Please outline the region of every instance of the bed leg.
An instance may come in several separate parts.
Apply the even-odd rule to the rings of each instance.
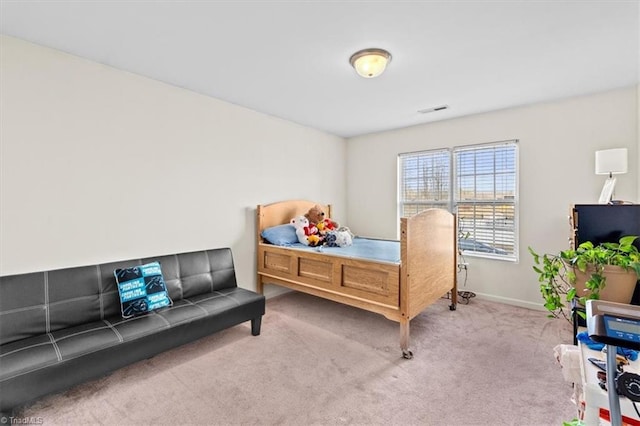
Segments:
[[[457,287],[454,287],[451,291],[451,304],[449,305],[449,309],[452,311],[456,310],[457,304],[457,300],[458,296]]]
[[[400,320],[400,344],[402,352],[402,358],[409,359],[413,358],[413,353],[408,349],[409,345],[409,335],[410,331],[409,324],[410,320],[404,318]]]

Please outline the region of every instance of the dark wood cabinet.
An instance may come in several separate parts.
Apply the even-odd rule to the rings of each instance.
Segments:
[[[617,242],[622,236],[633,235],[640,236],[640,204],[636,205],[582,204],[577,204],[571,207],[570,219],[571,225],[571,235],[569,239],[572,247],[576,247],[587,240],[597,244],[605,242]],[[576,335],[579,326],[586,327],[586,322],[576,312],[585,310],[575,300],[572,305],[574,344],[577,344]],[[640,305],[640,280],[639,280],[630,304]],[[633,243],[640,249],[640,238]]]
[[[590,241],[596,244],[607,242],[617,242],[622,236],[633,235],[640,236],[640,204],[607,205],[599,204],[577,204],[572,207],[571,215],[572,231],[571,239],[574,247],[586,241]],[[640,286],[636,284],[636,289],[631,304],[640,305]],[[640,238],[633,243],[640,249]]]
[[[640,204],[636,205],[612,205],[590,204],[577,204],[572,207],[573,242],[576,246],[581,243],[586,241],[590,241],[596,244],[604,242],[617,242],[622,236],[631,235],[636,235],[640,236]],[[635,245],[640,248],[640,241],[636,240]]]

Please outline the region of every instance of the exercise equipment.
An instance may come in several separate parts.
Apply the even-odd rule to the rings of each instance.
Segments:
[[[622,417],[619,398],[620,394],[635,402],[640,402],[640,375],[626,372],[618,373],[616,355],[618,351],[618,347],[636,350],[640,350],[640,306],[616,303],[598,300],[588,300],[586,304],[587,326],[588,335],[595,342],[606,344],[606,385],[607,389],[611,422],[612,426],[622,426]]]

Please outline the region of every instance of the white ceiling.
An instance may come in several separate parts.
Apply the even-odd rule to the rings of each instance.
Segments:
[[[640,74],[639,1],[321,1],[95,1],[20,1],[0,0],[0,32],[70,53],[344,137],[369,133],[498,109],[638,84]],[[394,57],[386,72],[376,80],[358,77],[347,61],[352,53],[368,46],[388,49]],[[424,115],[417,110],[447,104],[451,109]]]

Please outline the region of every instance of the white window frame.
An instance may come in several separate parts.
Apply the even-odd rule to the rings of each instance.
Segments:
[[[398,218],[402,217],[406,204],[422,205],[426,208],[436,207],[445,208],[449,211],[457,213],[460,205],[483,206],[508,205],[513,207],[513,253],[501,254],[467,250],[463,250],[465,256],[479,257],[518,262],[519,248],[519,154],[518,140],[503,141],[438,149],[398,154],[398,179],[397,214]],[[515,161],[514,180],[514,199],[506,201],[498,198],[484,199],[458,200],[459,186],[457,164],[457,153],[475,151],[489,148],[494,149],[501,146],[509,146],[514,148]],[[414,158],[422,155],[426,156],[440,154],[445,152],[449,155],[449,183],[448,200],[444,203],[440,202],[415,200],[409,203],[404,198],[405,187],[403,162],[408,158]],[[497,230],[494,223],[491,229],[494,239]],[[494,179],[497,175],[494,162],[492,175]],[[460,229],[461,236],[465,236],[465,229]],[[460,216],[457,222],[460,226]],[[478,227],[472,230],[477,231]]]

